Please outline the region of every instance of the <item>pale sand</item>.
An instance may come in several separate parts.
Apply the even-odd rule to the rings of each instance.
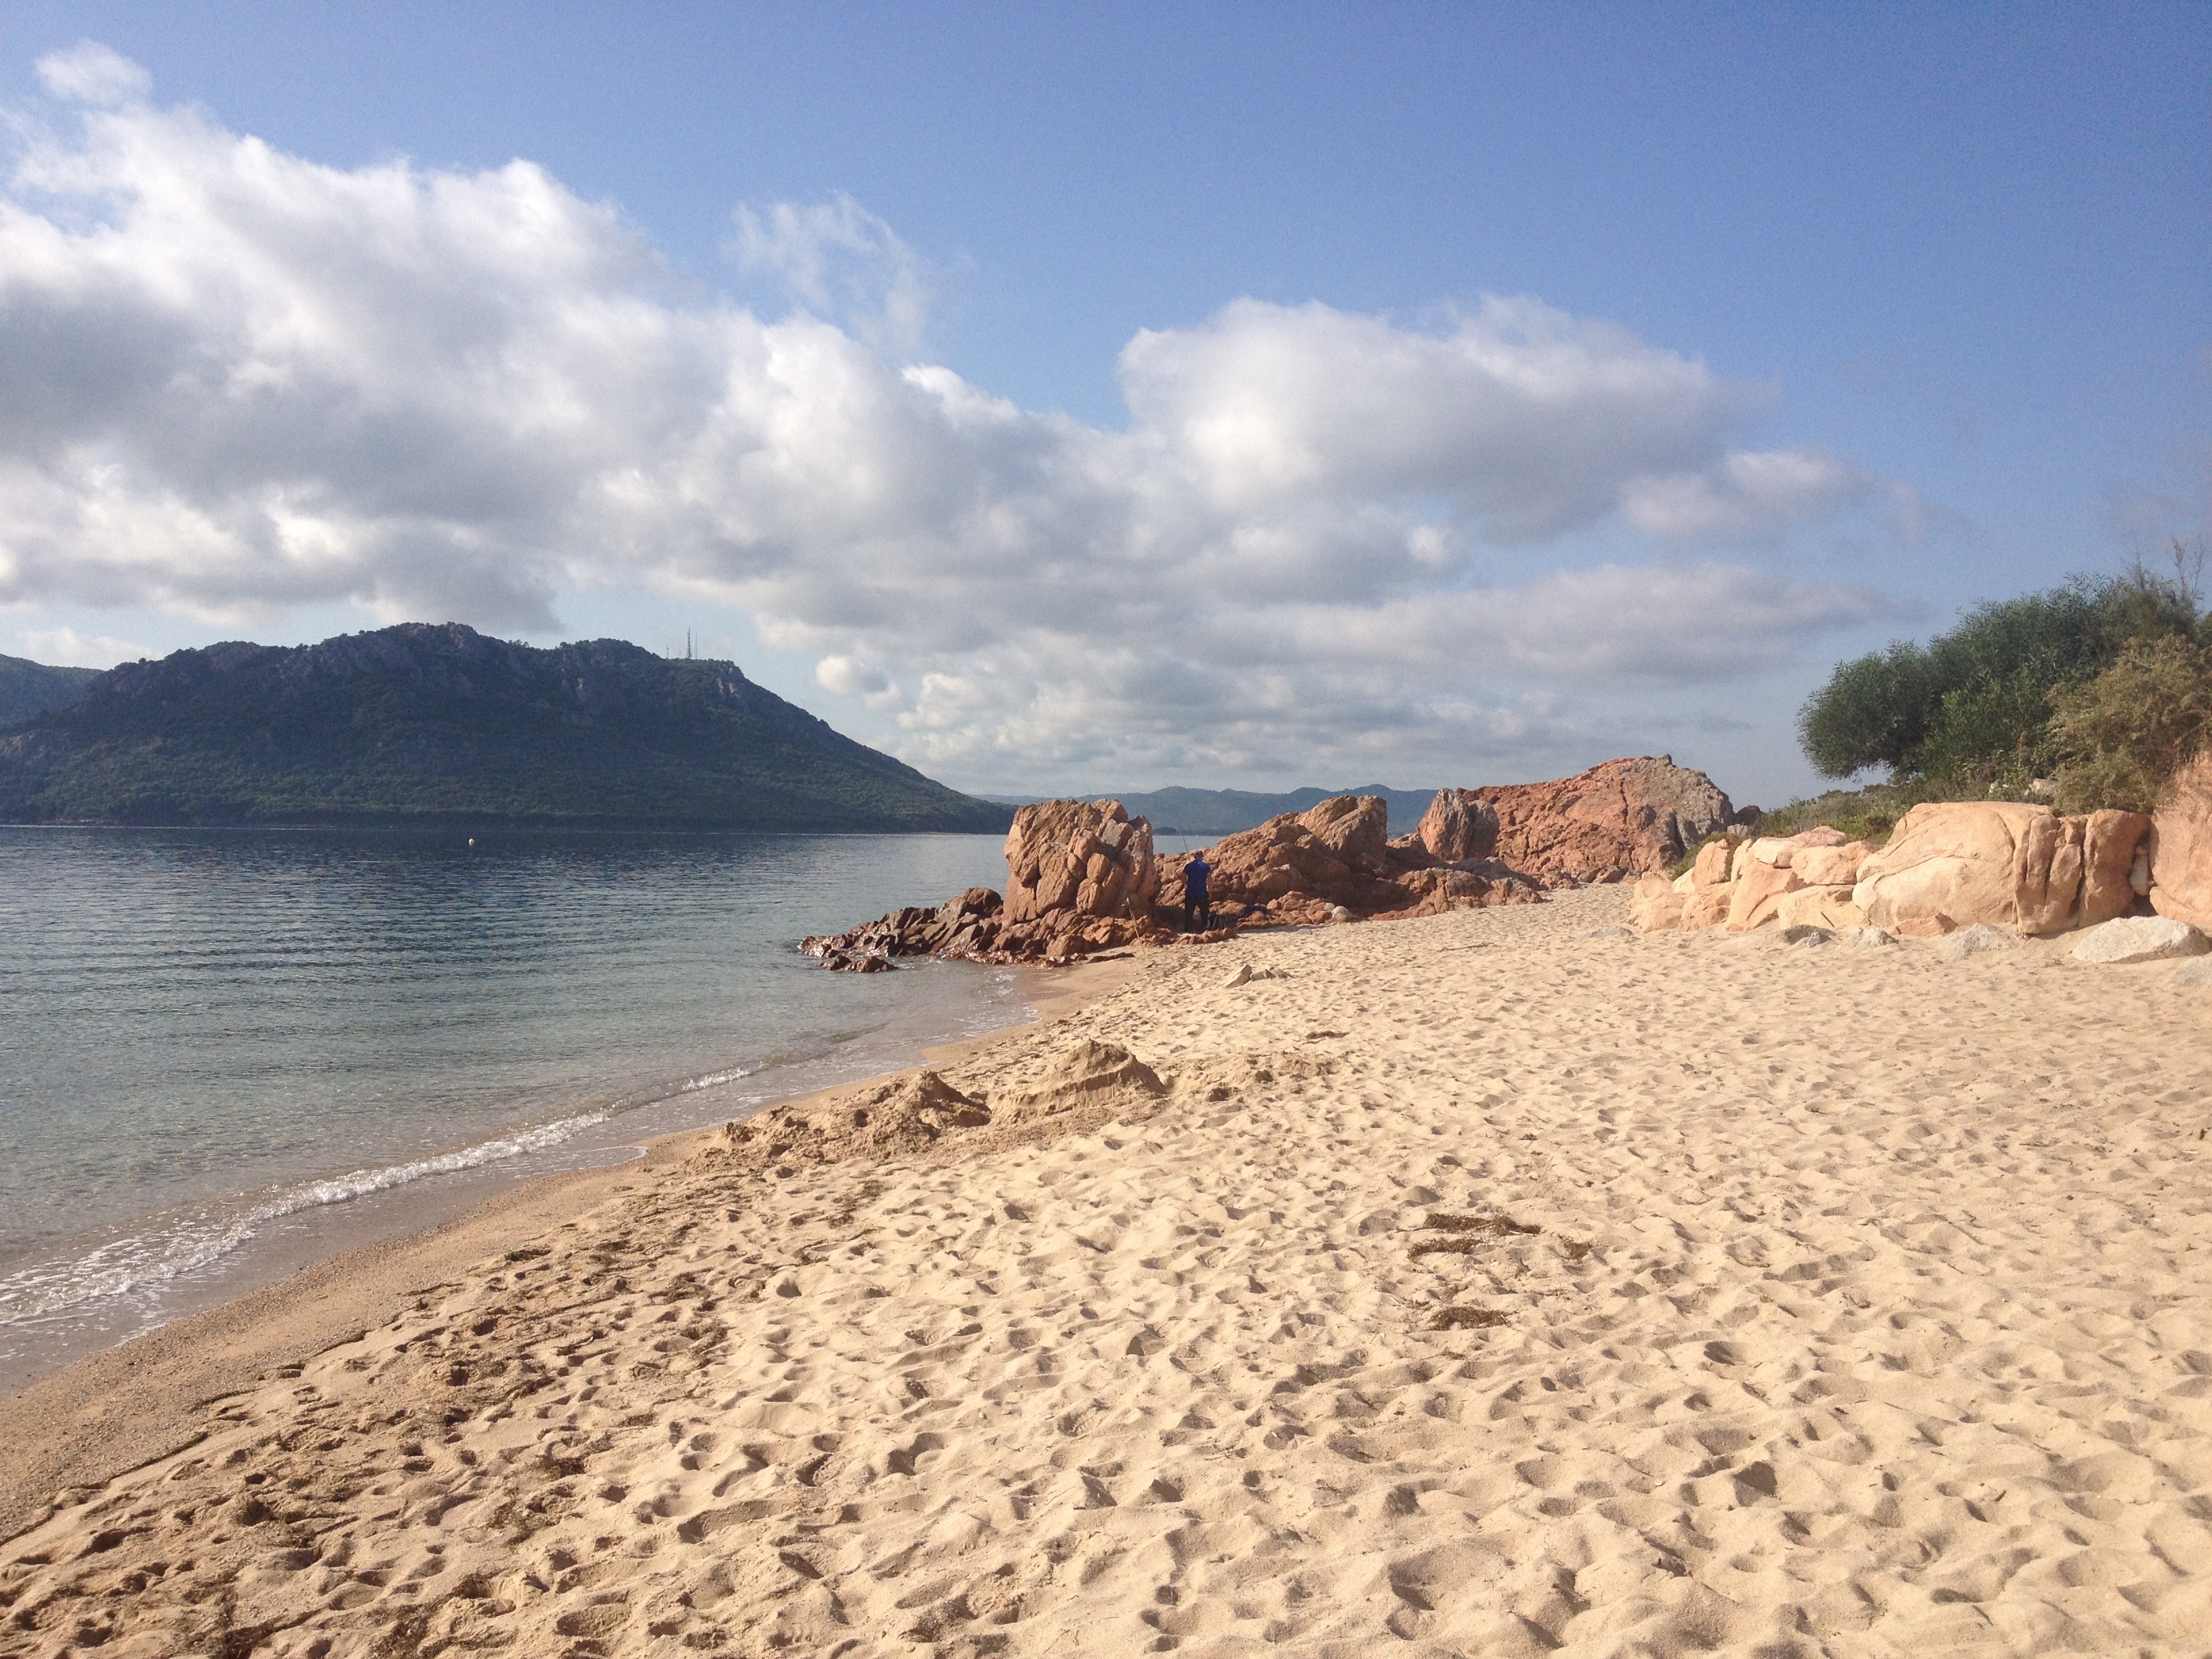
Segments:
[[[1176,1085],[1008,1130],[957,1131],[933,1156],[754,1179],[669,1152],[584,1212],[511,1229],[503,1250],[457,1270],[389,1322],[214,1407],[199,1443],[70,1500],[0,1551],[0,1652],[424,1654],[501,1646],[514,1653],[947,1654],[2203,1653],[2212,1647],[2211,994],[2170,987],[2167,968],[2081,969],[2041,945],[1945,963],[1925,946],[1785,948],[1769,937],[1592,937],[1622,913],[1617,889],[1547,904],[1145,954],[1122,988],[946,1066],[952,1081],[1003,1098],[1080,1036],[1124,1044]],[[1534,1233],[1427,1225],[1431,1214],[1513,1221]],[[1447,1307],[1502,1318],[1493,1328],[1434,1328]],[[1224,987],[1238,963],[1283,975]]]

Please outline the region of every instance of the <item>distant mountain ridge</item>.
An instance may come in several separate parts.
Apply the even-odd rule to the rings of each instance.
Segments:
[[[1145,816],[1157,832],[1209,836],[1230,834],[1255,827],[1284,813],[1304,812],[1324,799],[1344,795],[1382,797],[1389,808],[1390,834],[1401,835],[1413,830],[1434,798],[1436,790],[1395,790],[1378,784],[1340,789],[1310,787],[1279,793],[1171,787],[1149,792],[1086,795],[1084,799],[1117,799],[1132,816]],[[1047,799],[1042,796],[989,797],[1017,806]]]
[[[665,659],[622,641],[598,640],[542,649],[486,637],[463,625],[408,623],[292,648],[232,641],[96,673],[67,707],[49,707],[0,738],[0,821],[165,823],[501,823],[550,827],[844,831],[1006,830],[1011,809],[960,793],[856,741],[748,680],[733,663]]]
[[[81,698],[101,671],[85,668],[53,666],[0,654],[0,731],[12,727],[50,710],[67,706]]]

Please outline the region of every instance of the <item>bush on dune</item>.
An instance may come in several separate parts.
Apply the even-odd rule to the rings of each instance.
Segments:
[[[2087,684],[2060,685],[2051,692],[2051,739],[2061,757],[2055,775],[2059,810],[2075,813],[2110,806],[2145,812],[2152,810],[2165,783],[2185,763],[2212,743],[2212,647],[2178,635],[2131,641],[2112,665]]]
[[[2212,732],[2204,712],[2212,656],[2212,618],[2200,618],[2198,580],[2204,556],[2176,544],[2172,575],[2153,573],[2138,559],[2124,574],[1980,605],[1924,647],[1904,641],[1839,665],[1800,713],[1799,729],[1804,751],[1821,775],[1841,779],[1877,765],[1889,770],[1887,784],[1792,804],[1767,822],[1796,829],[1828,822],[1850,833],[1882,830],[1917,801],[1947,799],[2028,799],[2039,780],[2055,779],[2068,811],[2145,803]]]

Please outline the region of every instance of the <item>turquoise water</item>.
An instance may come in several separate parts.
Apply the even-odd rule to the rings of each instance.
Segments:
[[[0,1389],[378,1233],[409,1231],[470,1206],[504,1180],[623,1158],[641,1137],[736,1116],[768,1101],[907,1064],[924,1044],[1020,1021],[1039,981],[1036,972],[922,962],[880,975],[829,975],[793,949],[798,939],[1004,878],[998,836],[714,837],[394,834],[0,828]]]

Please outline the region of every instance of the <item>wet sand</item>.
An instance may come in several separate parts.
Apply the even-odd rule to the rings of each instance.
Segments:
[[[1945,963],[1931,951],[1618,932],[1624,895],[1601,889],[1544,904],[1146,953],[1056,1023],[963,1047],[939,1068],[994,1120],[890,1156],[777,1162],[713,1135],[675,1139],[642,1163],[539,1187],[431,1239],[227,1309],[229,1349],[183,1326],[42,1385],[0,1413],[9,1511],[33,1522],[0,1549],[0,1653],[176,1653],[1285,1654],[2202,1652],[2212,1620],[2212,994],[2172,988],[2164,969],[2082,969],[2040,943]],[[1085,1089],[1063,1062],[1084,1040],[1127,1049],[1164,1085]],[[849,1122],[857,1093],[800,1112]],[[30,1451],[61,1422],[62,1462]]]

